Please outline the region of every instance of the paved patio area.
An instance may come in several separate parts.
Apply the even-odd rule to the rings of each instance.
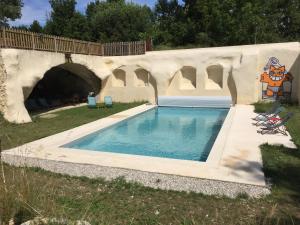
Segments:
[[[3,159],[10,164],[36,166],[55,172],[64,173],[77,176],[102,177],[113,179],[119,176],[124,176],[127,180],[139,182],[145,185],[157,188],[201,192],[207,194],[218,194],[233,197],[241,193],[246,193],[256,198],[269,193],[262,170],[262,160],[259,146],[264,143],[275,144],[282,144],[288,147],[295,147],[291,141],[291,137],[279,134],[273,135],[262,135],[257,132],[258,128],[252,124],[255,115],[253,106],[245,105],[237,105],[231,108],[212,149],[207,162],[202,162],[122,154],[70,149],[59,147],[65,144],[91,133],[153,108],[153,105],[143,105],[88,124],[3,152]]]

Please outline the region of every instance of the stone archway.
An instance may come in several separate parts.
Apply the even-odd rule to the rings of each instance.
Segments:
[[[39,111],[46,111],[50,109],[86,102],[86,99],[89,92],[94,92],[96,95],[100,93],[101,87],[101,81],[94,73],[84,66],[79,64],[71,63],[66,63],[51,68],[44,74],[43,78],[38,81],[34,86],[28,87],[23,88],[24,100],[25,106],[28,112]]]

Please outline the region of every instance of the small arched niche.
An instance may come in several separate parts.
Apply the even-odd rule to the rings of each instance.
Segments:
[[[207,68],[207,78],[205,86],[206,89],[211,90],[221,90],[223,87],[223,66],[221,65],[212,65],[208,67]]]
[[[149,80],[150,76],[149,72],[144,69],[140,68],[136,70],[135,71],[135,86],[138,87],[145,87],[149,86]]]
[[[181,74],[180,81],[180,86],[179,84],[180,89],[185,90],[189,90],[196,89],[196,69],[193,67],[189,66],[185,66],[180,70]]]
[[[112,78],[112,87],[125,87],[126,85],[126,72],[124,70],[120,69],[116,69],[113,71]]]

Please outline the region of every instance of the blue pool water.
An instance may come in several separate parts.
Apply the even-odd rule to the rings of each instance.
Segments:
[[[112,126],[91,134],[66,145],[63,147],[78,149],[129,154],[170,158],[199,161],[206,161],[215,140],[217,136],[229,109],[186,108],[166,107],[158,107],[156,108],[116,124]]]

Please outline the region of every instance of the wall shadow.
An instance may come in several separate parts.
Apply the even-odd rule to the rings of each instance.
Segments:
[[[232,99],[232,103],[235,105],[237,102],[237,90],[235,81],[233,77],[232,70],[229,73],[228,80],[227,78],[227,83]]]

